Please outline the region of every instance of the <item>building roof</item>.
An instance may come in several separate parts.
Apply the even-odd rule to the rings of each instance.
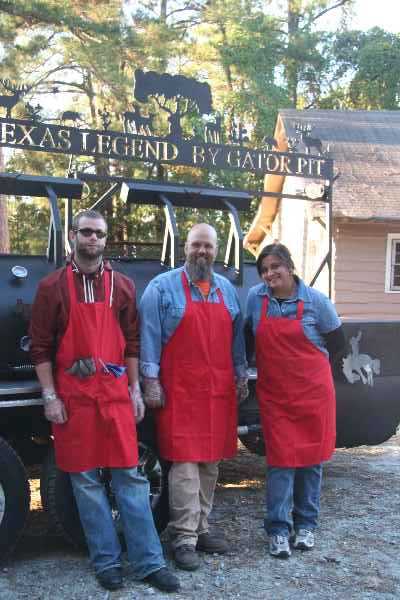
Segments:
[[[312,128],[310,135],[321,140],[324,147],[329,146],[329,156],[334,159],[334,173],[340,173],[333,186],[333,209],[335,217],[343,217],[359,219],[400,220],[400,111],[363,111],[317,110],[300,111],[289,109],[279,113],[287,137],[295,138],[295,123],[309,124]],[[300,143],[297,150],[303,150]]]

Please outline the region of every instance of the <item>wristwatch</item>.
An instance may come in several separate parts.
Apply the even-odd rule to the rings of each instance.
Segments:
[[[55,400],[57,400],[57,395],[55,391],[54,390],[44,389],[42,391],[42,398],[44,402],[44,404],[46,404]]]

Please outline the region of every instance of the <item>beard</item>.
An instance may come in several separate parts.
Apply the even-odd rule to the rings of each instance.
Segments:
[[[104,251],[104,248],[96,247],[87,247],[80,244],[76,244],[75,249],[75,254],[79,257],[86,261],[96,261],[100,257],[101,257]]]
[[[209,280],[212,272],[212,263],[208,262],[206,258],[202,257],[191,257],[189,256],[186,261],[186,265],[189,276],[192,281],[200,281]]]

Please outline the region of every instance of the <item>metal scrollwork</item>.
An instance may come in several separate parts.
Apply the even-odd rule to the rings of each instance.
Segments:
[[[102,121],[103,130],[107,132],[111,123],[111,114],[107,109],[105,106],[102,110],[98,109],[98,114],[100,117]]]
[[[230,143],[235,144],[241,145],[250,141],[248,134],[247,128],[245,128],[244,124],[235,118],[232,118],[230,125],[230,130],[229,139]]]
[[[94,128],[84,121],[85,115],[72,109],[59,112],[58,116],[44,121],[42,117],[42,107],[31,100],[25,104],[26,117],[31,123],[29,130],[25,121],[11,117],[12,109],[31,88],[25,85],[16,85],[3,78],[0,83],[11,95],[0,95],[0,106],[6,110],[6,115],[0,115],[0,146],[88,157],[98,156],[119,161],[137,160],[151,166],[152,173],[157,166],[157,177],[162,177],[161,164],[179,165],[209,169],[228,169],[259,174],[288,174],[309,179],[328,180],[332,177],[333,163],[319,139],[311,136],[311,126],[302,122],[295,123],[293,136],[288,141],[288,151],[280,150],[274,137],[264,136],[259,147],[251,147],[252,130],[250,124],[233,114],[229,118],[213,110],[213,102],[210,85],[182,75],[172,75],[137,69],[134,77],[133,100],[122,114],[114,114],[105,106],[96,112],[101,126]],[[300,161],[294,155],[298,145],[304,147]],[[118,120],[124,127],[112,127]],[[53,93],[58,93],[58,88],[53,86]]]
[[[6,108],[6,118],[11,118],[11,114],[12,110],[18,103],[21,99],[21,97],[27,93],[30,88],[26,85],[18,85],[12,84],[9,79],[0,79],[0,82],[4,88],[8,91],[13,93],[10,95],[0,95],[0,107]]]
[[[43,109],[43,107],[39,104],[38,103],[35,107],[34,105],[27,102],[25,105],[26,114],[27,118],[35,122],[39,122],[43,121],[41,113]]]

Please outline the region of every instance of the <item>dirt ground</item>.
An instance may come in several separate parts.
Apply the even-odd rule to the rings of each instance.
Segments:
[[[194,573],[178,572],[183,587],[179,594],[171,595],[163,594],[144,584],[133,581],[127,565],[125,585],[122,590],[111,593],[100,588],[93,577],[86,556],[69,548],[64,541],[48,532],[38,493],[38,480],[32,480],[33,497],[30,523],[12,558],[0,567],[0,599],[5,600],[131,600],[151,597],[155,599],[163,598],[215,600],[240,598],[273,600],[332,599],[386,600],[400,597],[400,529],[398,524],[400,511],[399,491],[400,487],[400,435],[379,446],[336,451],[334,458],[326,467],[323,486],[321,518],[314,551],[306,553],[295,552],[289,560],[277,560],[268,555],[263,525],[264,511],[264,460],[241,449],[237,459],[223,463],[212,518],[213,524],[222,530],[232,546],[229,554],[222,557],[203,555],[201,570]]]

